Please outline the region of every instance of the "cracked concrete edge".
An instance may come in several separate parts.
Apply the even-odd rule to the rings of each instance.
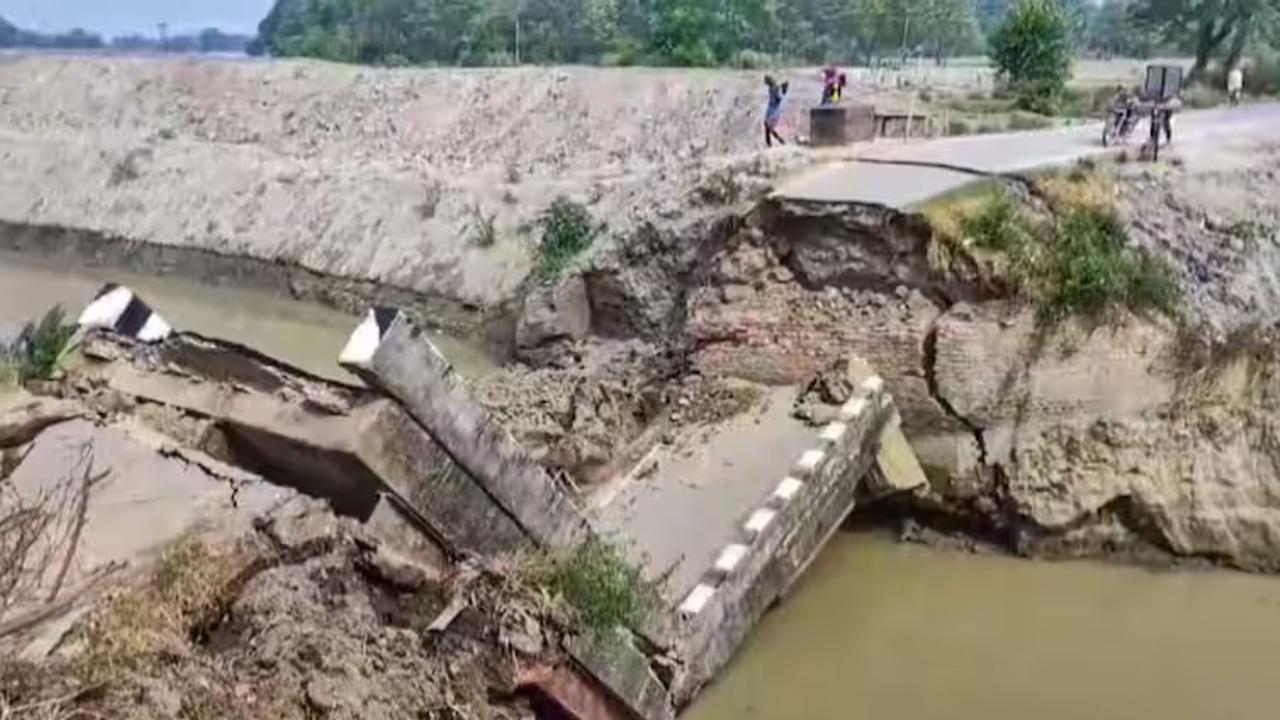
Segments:
[[[874,376],[861,383],[857,393],[841,409],[839,419],[825,426],[819,433],[814,448],[806,451],[799,457],[792,473],[782,479],[771,494],[745,519],[738,538],[726,545],[710,568],[704,572],[702,580],[688,593],[677,608],[678,614],[687,619],[695,618],[714,597],[718,589],[738,568],[750,554],[760,549],[757,542],[799,494],[806,490],[806,482],[815,478],[835,453],[844,449],[843,441],[850,431],[849,424],[859,419],[883,391],[884,381],[878,376]]]
[[[365,321],[355,330],[339,361],[365,379],[369,384],[397,400],[461,468],[465,470],[512,519],[540,545],[553,548],[573,547],[593,536],[586,519],[567,490],[536,463],[505,426],[471,395],[462,378],[407,313],[391,307],[371,310]]]
[[[802,453],[792,473],[781,480],[772,494],[745,519],[738,538],[727,546],[703,578],[673,612],[679,637],[677,651],[684,664],[671,686],[676,706],[683,706],[725,666],[763,614],[790,589],[833,532],[852,509],[858,484],[876,460],[882,432],[894,408],[885,392],[883,380],[877,376],[866,380],[841,410],[840,419],[821,430],[814,449]]]

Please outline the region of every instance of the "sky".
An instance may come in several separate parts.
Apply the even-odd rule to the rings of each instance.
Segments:
[[[158,22],[168,22],[171,34],[215,26],[226,31],[252,33],[270,8],[273,0],[0,0],[0,15],[19,27],[45,32],[63,31],[78,27],[108,36],[136,33],[155,35]]]

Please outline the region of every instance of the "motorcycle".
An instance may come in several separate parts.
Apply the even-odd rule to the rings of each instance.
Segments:
[[[1135,108],[1118,106],[1113,108],[1104,125],[1102,136],[1102,143],[1105,148],[1116,142],[1127,142],[1138,121],[1138,114]]]

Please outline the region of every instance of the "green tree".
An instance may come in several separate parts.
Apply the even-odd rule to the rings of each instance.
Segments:
[[[1280,5],[1276,0],[1141,0],[1135,8],[1135,15],[1148,27],[1158,32],[1168,41],[1187,48],[1194,54],[1194,62],[1188,74],[1188,82],[1195,82],[1203,79],[1211,61],[1216,57],[1230,38],[1232,42],[1228,46],[1228,60],[1237,60],[1243,53],[1253,33],[1262,34],[1277,26],[1277,16]]]
[[[974,51],[981,47],[981,37],[976,16],[970,0],[915,0],[913,9],[919,19],[916,47],[940,63],[947,57]]]
[[[1156,51],[1157,39],[1154,34],[1134,17],[1133,4],[1125,0],[1109,0],[1090,16],[1084,44],[1087,49],[1106,57],[1118,55],[1122,56],[1143,58],[1152,56]]]
[[[1055,111],[1070,76],[1071,49],[1068,24],[1063,12],[1052,0],[1018,0],[990,40],[990,54],[999,74],[1007,83],[1022,109],[1048,114]]]
[[[710,0],[656,0],[654,5],[653,34],[650,42],[653,55],[677,65],[698,66],[715,64],[716,58],[709,39],[713,31],[714,18]]]

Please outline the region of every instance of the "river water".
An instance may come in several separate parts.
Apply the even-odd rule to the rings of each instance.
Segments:
[[[894,543],[873,534],[842,534],[834,538],[791,597],[762,622],[728,671],[684,717],[688,720],[1025,720],[1222,720],[1276,717],[1280,707],[1280,580],[1226,572],[1153,571],[1088,562],[1052,563],[954,553]]]
[[[107,281],[131,287],[177,329],[240,343],[320,376],[351,382],[356,380],[337,365],[337,357],[360,319],[320,305],[287,299],[267,291],[201,284],[173,277],[159,277],[99,267],[71,267],[8,253],[0,253],[0,330],[11,329],[42,315],[55,304],[61,304],[72,321]],[[477,376],[495,367],[493,360],[477,348],[448,336],[432,335],[432,339],[446,356],[465,373]]]

